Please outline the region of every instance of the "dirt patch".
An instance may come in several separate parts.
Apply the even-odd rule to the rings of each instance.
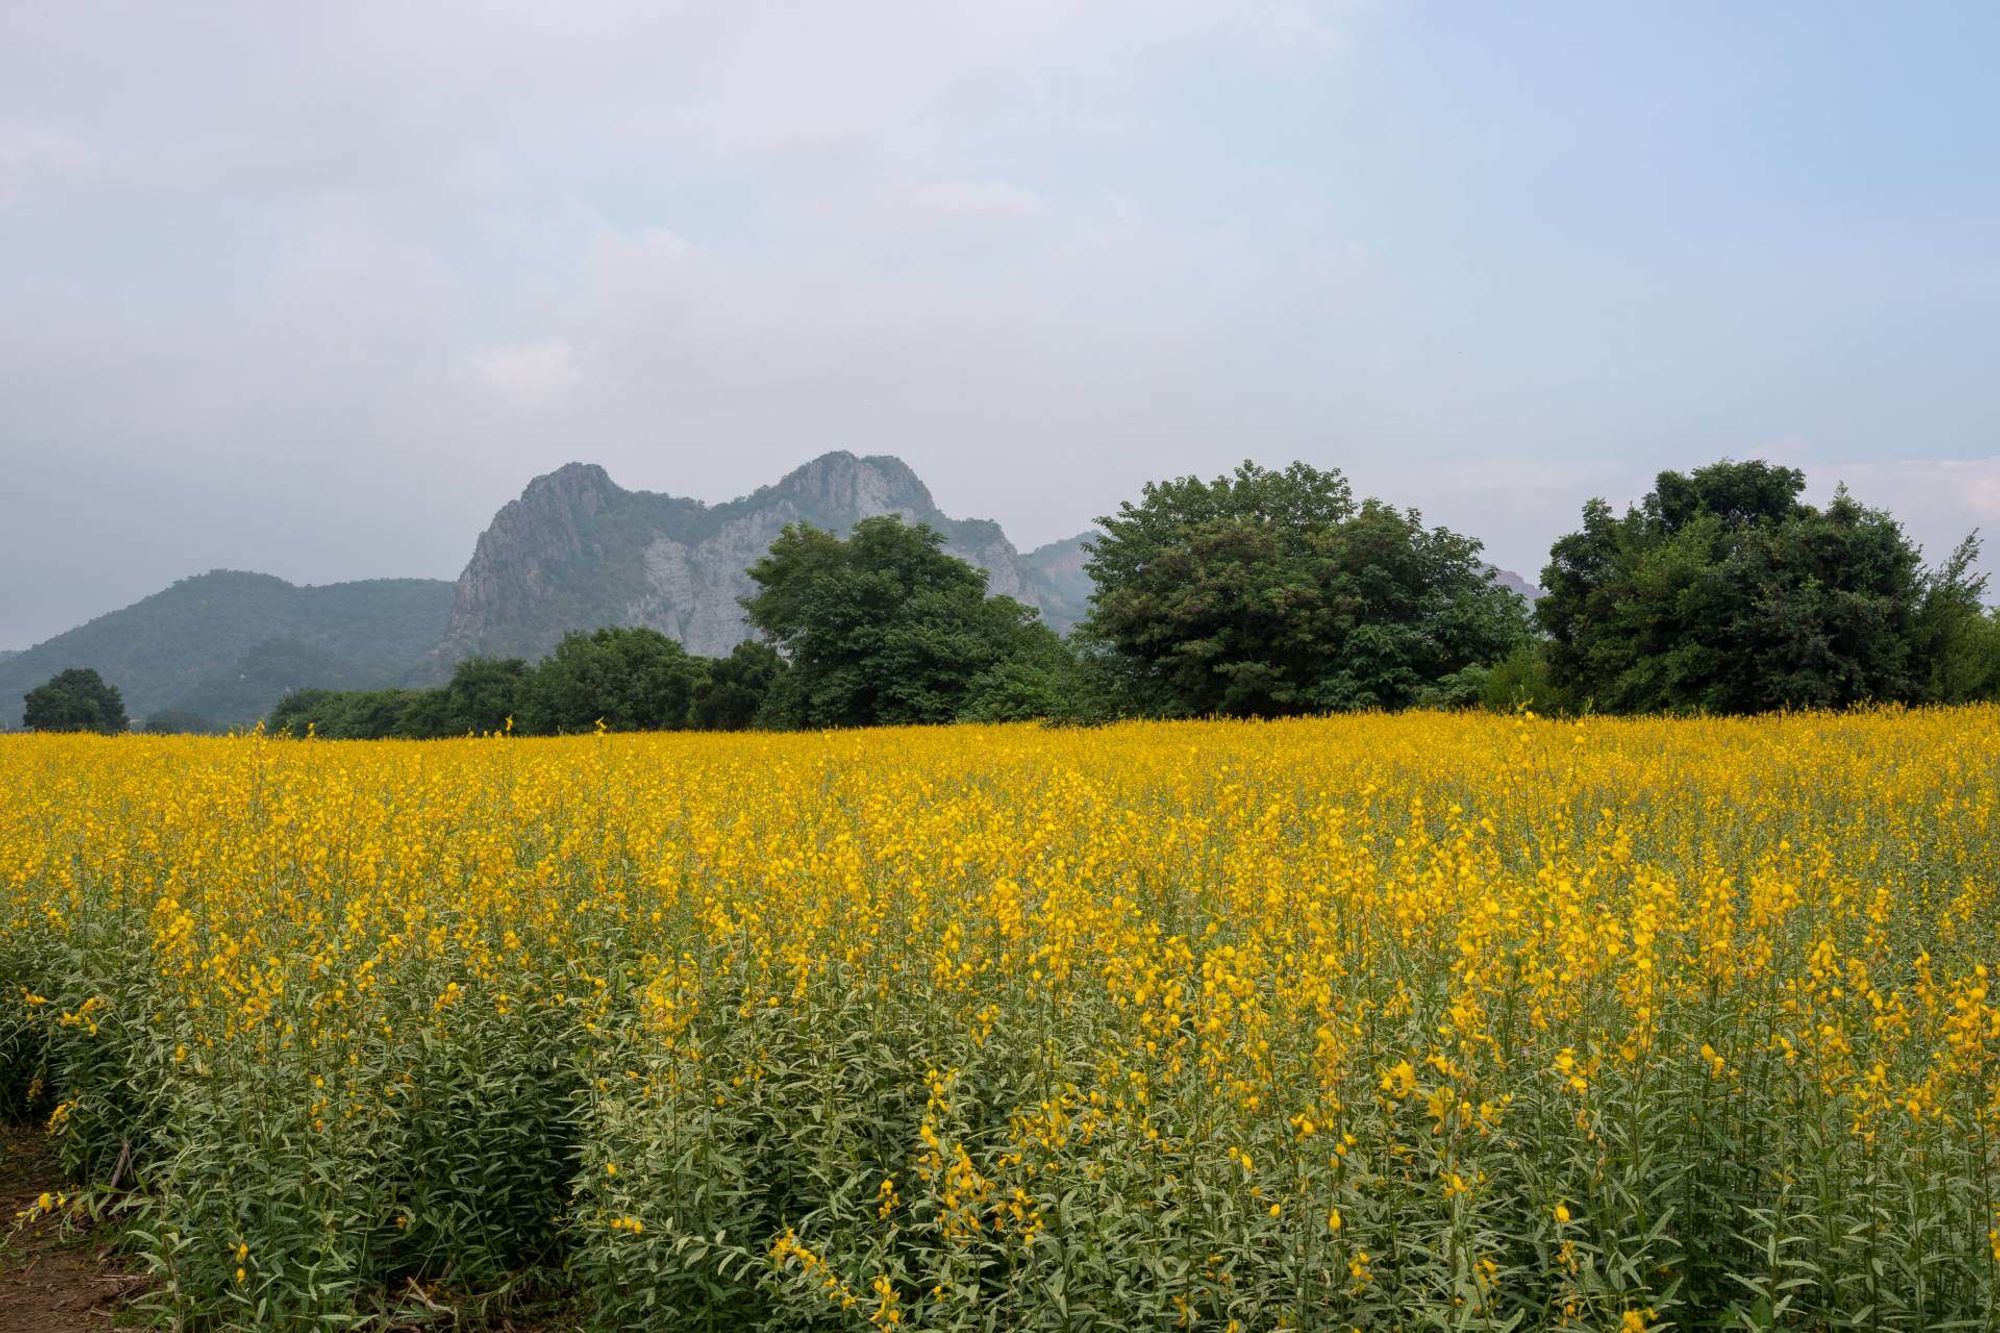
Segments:
[[[66,1229],[59,1216],[24,1217],[44,1194],[55,1195],[66,1186],[46,1136],[38,1127],[0,1123],[0,1333],[112,1333],[119,1327],[149,1322],[130,1304],[147,1286],[112,1250],[108,1228],[74,1224]],[[467,1326],[466,1311],[412,1283],[390,1303],[395,1312],[383,1321],[389,1329],[418,1331]],[[496,1333],[572,1333],[575,1325],[557,1300],[523,1311],[471,1320],[469,1325]]]
[[[65,1186],[44,1134],[33,1126],[0,1125],[0,1333],[106,1333],[121,1307],[140,1284],[115,1263],[103,1234],[72,1228],[66,1232],[57,1217],[20,1218],[42,1194],[61,1190]]]

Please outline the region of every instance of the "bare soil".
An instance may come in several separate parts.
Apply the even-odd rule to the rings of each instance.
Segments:
[[[119,1267],[102,1232],[64,1227],[59,1218],[46,1216],[27,1222],[20,1218],[43,1192],[57,1193],[65,1186],[44,1134],[37,1127],[0,1124],[0,1333],[107,1333],[127,1299],[144,1283]]]
[[[113,1250],[109,1229],[75,1223],[65,1226],[60,1216],[24,1217],[42,1193],[54,1194],[67,1187],[45,1134],[36,1126],[0,1122],[0,1333],[109,1333],[149,1322],[131,1303],[147,1286]],[[384,1324],[391,1329],[418,1330],[461,1325],[461,1315],[412,1283]],[[496,1333],[568,1333],[574,1327],[557,1305],[474,1323]]]

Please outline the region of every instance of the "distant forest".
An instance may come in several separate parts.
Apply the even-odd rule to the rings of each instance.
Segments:
[[[1825,507],[1805,503],[1802,472],[1762,462],[1723,461],[1688,473],[1662,472],[1648,495],[1621,514],[1596,499],[1552,549],[1534,605],[1496,580],[1476,541],[1376,499],[1356,499],[1341,473],[1302,465],[1159,481],[1103,519],[1083,563],[1093,588],[1079,625],[1060,637],[1030,606],[988,592],[988,574],[948,552],[938,529],[889,515],[861,520],[845,535],[801,522],[789,525],[748,573],[755,590],[741,601],[754,637],[723,656],[697,656],[651,628],[612,627],[572,631],[543,659],[470,657],[433,689],[375,685],[357,660],[350,688],[279,689],[265,723],[273,731],[335,739],[670,729],[784,729],[1034,719],[1083,724],[1132,717],[1258,717],[1412,707],[1532,708],[1542,712],[1717,713],[1986,700],[2000,695],[2000,620],[1985,606],[1974,538],[1929,567],[1891,515],[1841,491]],[[204,689],[224,694],[323,669],[331,619],[266,588],[271,608],[227,679],[194,684],[157,729],[204,729]],[[377,647],[406,656],[443,614],[434,591],[411,580],[395,590]],[[340,642],[368,641],[361,607]],[[258,638],[273,624],[291,625],[298,638]]]
[[[212,728],[253,724],[291,692],[309,685],[359,689],[397,684],[445,632],[453,592],[450,582],[419,579],[385,579],[305,588],[265,574],[217,571],[179,581],[138,604],[97,618],[29,650],[0,655],[0,723],[11,723],[26,691],[68,667],[91,667],[119,687],[133,716],[148,719],[163,713],[202,720]]]

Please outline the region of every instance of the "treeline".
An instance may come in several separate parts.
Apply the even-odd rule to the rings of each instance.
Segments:
[[[1477,559],[1479,544],[1372,500],[1356,504],[1338,475],[1299,466],[1277,475],[1246,464],[1231,477],[1159,483],[1107,521],[1090,567],[1098,583],[1091,617],[1077,641],[1114,684],[1106,699],[1113,715],[1274,715],[1419,704],[1569,712],[1734,714],[1883,703],[1962,703],[2000,698],[2000,619],[1982,603],[1986,581],[1972,572],[1979,548],[1973,536],[1931,568],[1892,516],[1840,490],[1824,508],[1804,502],[1804,473],[1760,461],[1723,461],[1688,473],[1661,472],[1651,492],[1621,515],[1600,499],[1585,505],[1580,528],[1555,542],[1535,607],[1494,585]]]
[[[1760,461],[1723,461],[1688,473],[1660,472],[1651,492],[1621,515],[1600,499],[1585,505],[1580,528],[1555,542],[1534,607],[1493,583],[1474,540],[1421,524],[1416,513],[1369,500],[1356,503],[1340,476],[1299,465],[1277,474],[1246,464],[1229,477],[1161,482],[1107,520],[1089,566],[1097,585],[1090,618],[1074,642],[1099,683],[1084,706],[1106,716],[1277,715],[1413,705],[1580,712],[1734,714],[1875,704],[1962,703],[2000,698],[2000,618],[1984,605],[1974,536],[1931,568],[1892,516],[1840,490],[1824,508],[1804,502],[1804,473]]]
[[[518,730],[558,731],[605,727],[812,727],[1034,718],[1088,722],[1126,717],[1273,716],[1418,706],[1628,713],[1738,713],[1879,703],[1956,703],[2000,697],[2000,620],[1984,606],[1973,538],[1931,568],[1891,515],[1840,491],[1823,507],[1804,502],[1805,475],[1770,463],[1725,461],[1687,473],[1663,472],[1643,500],[1619,514],[1599,499],[1584,506],[1580,528],[1555,542],[1535,606],[1494,582],[1476,540],[1422,523],[1417,512],[1354,496],[1342,475],[1302,465],[1156,483],[1101,522],[1088,567],[1096,586],[1088,619],[1063,641],[1016,602],[985,595],[985,575],[942,552],[937,534],[884,517],[860,524],[846,540],[805,526],[789,528],[751,573],[759,591],[744,604],[759,639],[720,663],[686,657],[662,637],[628,629],[573,636],[544,664],[469,662],[442,692],[289,700],[272,725],[314,721],[321,735],[442,735],[496,729],[511,715]]]
[[[605,730],[743,729],[755,723],[771,680],[783,665],[770,647],[750,641],[740,645],[725,659],[690,656],[672,639],[646,628],[609,628],[568,634],[550,656],[536,665],[517,659],[472,659],[459,664],[446,684],[438,688],[359,691],[300,690],[284,698],[265,724],[270,730],[335,739],[435,738],[493,732],[548,735]]]
[[[1688,473],[1662,472],[1645,498],[1619,515],[1601,499],[1584,506],[1580,528],[1555,542],[1535,606],[1495,582],[1478,543],[1376,499],[1356,499],[1341,473],[1298,464],[1277,472],[1246,463],[1227,476],[1160,481],[1101,521],[1087,567],[1095,585],[1088,618],[1065,640],[1018,602],[987,594],[985,573],[944,553],[938,532],[888,516],[860,522],[846,538],[802,524],[789,527],[749,572],[757,591],[743,602],[755,638],[721,659],[696,658],[656,631],[621,627],[569,634],[545,661],[471,659],[436,690],[299,691],[268,718],[270,729],[335,738],[436,737],[500,731],[551,735],[595,730],[805,728],[1027,719],[1092,722],[1128,717],[1275,716],[1418,706],[1589,712],[1739,713],[1880,703],[1955,703],[2000,698],[2000,620],[1984,605],[1973,537],[1931,568],[1891,515],[1840,491],[1825,507],[1805,503],[1802,472],[1762,462],[1723,461]],[[42,709],[44,717],[82,717],[82,686],[72,680]]]

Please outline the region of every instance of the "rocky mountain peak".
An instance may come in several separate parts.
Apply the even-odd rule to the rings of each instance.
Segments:
[[[490,574],[509,566],[532,581],[532,568],[546,562],[588,559],[595,549],[591,531],[597,518],[613,505],[620,491],[600,465],[573,462],[531,480],[518,498],[503,505],[477,543],[466,575],[482,570]]]
[[[551,472],[533,478],[524,489],[521,499],[523,503],[538,504],[558,502],[567,504],[601,502],[619,490],[601,465],[574,461],[563,465]]]
[[[945,535],[947,549],[988,572],[990,591],[1036,605],[1060,629],[1073,622],[1077,598],[1068,578],[1050,578],[1015,549],[995,523],[953,519],[940,513],[928,488],[901,459],[839,451],[824,453],[751,495],[720,504],[620,488],[599,465],[572,463],[538,478],[496,514],[455,587],[450,628],[424,669],[433,679],[470,655],[541,657],[569,630],[637,624],[661,630],[697,654],[720,655],[749,635],[740,600],[756,591],[746,572],[788,523],[803,522],[842,532],[864,519],[890,513],[930,524]]]
[[[858,456],[843,449],[822,454],[788,474],[767,491],[796,503],[805,513],[822,512],[854,515],[853,520],[896,511],[921,520],[939,514],[929,489],[903,461],[890,455]]]

